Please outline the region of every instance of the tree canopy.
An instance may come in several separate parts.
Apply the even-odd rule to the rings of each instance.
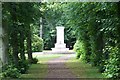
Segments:
[[[71,48],[72,49],[74,44],[74,49],[77,53],[77,58],[79,58],[88,63],[98,67],[100,72],[104,74],[107,78],[120,78],[120,15],[120,2],[116,3],[94,2],[65,2],[39,3],[29,3],[31,2],[23,3],[17,2],[13,2],[11,3],[3,3],[3,9],[2,22],[5,34],[4,37],[4,44],[6,41],[5,47],[6,45],[6,56],[9,58],[6,58],[6,64],[7,62],[10,64],[14,64],[17,69],[21,69],[21,73],[22,71],[22,67],[18,67],[22,64],[26,66],[27,60],[25,56],[25,53],[29,54],[28,55],[28,63],[32,63],[37,60],[32,57],[32,38],[36,38],[33,40],[37,40],[42,42],[43,41],[37,37],[40,36],[39,32],[40,28],[39,25],[43,25],[43,37],[44,49],[51,49],[56,41],[56,31],[55,27],[61,25],[65,26],[65,43],[67,43],[67,47]],[[41,17],[42,19],[42,24],[39,22]],[[26,63],[22,63],[22,62],[26,62]]]

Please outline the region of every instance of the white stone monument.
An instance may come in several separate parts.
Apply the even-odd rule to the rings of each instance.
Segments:
[[[64,27],[62,26],[58,26],[59,27],[56,27],[57,31],[57,35],[55,47],[56,48],[52,48],[52,51],[57,52],[64,52],[69,51],[69,48],[66,48],[66,44],[64,42]]]

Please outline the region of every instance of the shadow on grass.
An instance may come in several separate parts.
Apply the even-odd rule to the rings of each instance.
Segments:
[[[59,61],[61,62],[55,61],[54,61],[50,63],[45,64],[47,63],[46,62],[52,59],[57,58],[62,56],[64,55],[39,55],[41,56],[37,56],[37,57],[39,60],[38,64],[32,64],[29,69],[27,73],[26,74],[22,74],[20,79],[10,79],[13,80],[44,80],[48,72],[48,65],[50,65],[54,66],[60,64],[58,65],[63,64],[67,65],[66,66],[65,68],[61,67],[58,67],[60,66],[54,68],[53,66],[51,69],[58,70],[64,70],[69,69],[72,73],[76,75],[78,79],[76,80],[89,80],[87,79],[93,80],[97,80],[95,79],[100,80],[108,80],[103,78],[106,78],[100,73],[99,73],[97,68],[95,67],[93,67],[89,64],[84,63],[81,61],[74,58],[76,57],[72,57],[71,59],[64,61]],[[59,79],[60,80],[75,80],[73,79]],[[45,79],[48,80],[59,80],[57,79],[52,79],[53,78],[49,79]],[[8,79],[3,79],[6,80]],[[10,80],[9,78],[8,80]]]
[[[32,64],[29,69],[27,73],[26,74],[22,74],[20,79],[22,80],[23,79],[33,79],[34,80],[39,79],[40,80],[45,78],[47,74],[48,70],[48,64],[45,63],[52,59],[54,59],[65,55],[61,54],[57,54],[59,55],[55,54],[47,54],[49,55],[45,54],[40,54],[42,55],[36,54],[38,55],[34,55],[34,57],[37,57],[39,61],[38,62],[37,64]]]
[[[72,71],[71,72],[77,76],[77,78],[105,78],[105,76],[101,75],[103,74],[99,72],[98,69],[99,68],[93,67],[89,64],[87,64],[79,60],[75,59],[75,57],[72,57],[71,59],[66,62],[67,61],[61,61],[57,62],[59,61],[54,61],[50,63],[47,63],[47,64],[44,62],[46,59],[41,58],[41,61],[43,59],[42,63],[43,61],[44,63],[33,64],[30,68],[28,72],[28,74],[24,74],[20,77],[23,78],[37,78],[35,79],[40,78],[45,78],[48,71],[48,65],[52,65],[53,67],[51,67],[51,69],[56,70],[64,70],[68,69]],[[56,65],[60,64],[58,65],[63,64],[67,65],[66,66],[66,68],[61,67],[57,66],[59,67],[54,67]],[[51,59],[53,58],[48,58]]]
[[[39,64],[32,64],[27,73],[26,74],[22,74],[21,77],[22,78],[44,78],[47,73],[47,65],[46,64],[42,64],[38,63]]]
[[[80,60],[73,58],[72,58],[69,60],[68,61],[66,64],[66,65],[72,72],[74,74],[79,78],[94,78],[92,79],[97,78],[95,79],[101,78],[99,79],[103,78],[101,79],[105,78],[106,79],[104,75],[98,71],[98,68],[94,67],[89,64],[87,64],[83,62]]]

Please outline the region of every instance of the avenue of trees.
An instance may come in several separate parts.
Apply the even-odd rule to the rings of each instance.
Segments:
[[[4,63],[8,64],[12,64],[16,68],[22,72],[23,71],[23,67],[27,69],[28,65],[24,65],[28,62],[31,63],[38,61],[32,57],[32,50],[36,51],[37,48],[32,49],[32,45],[36,45],[37,46],[38,45],[32,42],[36,41],[37,43],[37,41],[42,42],[42,40],[38,38],[39,34],[40,24],[40,18],[42,18],[43,32],[43,37],[44,49],[49,49],[53,47],[56,39],[56,31],[55,27],[59,25],[61,25],[65,26],[65,42],[69,48],[73,48],[72,46],[74,45],[74,49],[76,51],[77,59],[81,58],[80,59],[87,63],[98,67],[100,72],[104,74],[107,78],[120,78],[120,15],[120,3],[110,3],[96,2],[98,3],[92,2],[70,2],[72,3],[66,2],[62,3],[58,2],[60,3],[3,3],[2,5],[3,9],[2,15],[3,13],[3,26],[5,34],[4,37],[6,53],[6,57]],[[28,56],[28,59],[26,59],[25,54],[25,52]],[[32,41],[33,38],[34,41]],[[42,45],[42,43],[39,44]],[[43,48],[43,46],[40,47]],[[20,66],[22,67],[17,67]]]
[[[87,63],[91,64],[98,67],[100,72],[102,72],[106,77],[111,78],[120,78],[120,16],[119,18],[120,12],[120,3],[71,3],[67,5],[66,11],[68,10],[67,15],[68,13],[69,22],[67,22],[71,25],[69,25],[75,32],[75,36],[76,34],[77,41],[74,47],[75,51],[77,51],[77,58],[81,58],[83,60]]]
[[[51,28],[52,26],[55,27],[55,25],[61,25],[65,26],[65,40],[67,44],[72,43],[72,42],[75,43],[74,48],[74,49],[77,53],[77,58],[79,58],[88,63],[99,68],[99,71],[104,74],[107,78],[120,78],[120,16],[119,18],[120,12],[120,3],[101,3],[87,2],[89,3],[75,2],[69,3],[65,2],[67,3],[55,3],[47,4],[48,8],[46,9],[47,11],[45,12],[46,16],[45,15],[46,19],[44,20],[48,21],[47,23],[49,27],[49,29],[51,29],[53,30],[43,30],[49,33],[50,37],[46,38],[48,37],[43,38],[46,40],[51,37],[55,37],[54,35],[55,31],[53,27],[53,29]],[[45,42],[53,45],[55,44],[48,40],[49,41]],[[50,33],[47,31],[51,31]],[[52,40],[53,42],[55,41],[53,40]],[[56,38],[51,38],[54,39]],[[76,44],[75,42],[76,40]]]
[[[39,27],[39,20],[42,15],[42,13],[39,8],[42,4],[40,3],[25,3],[11,2],[9,3],[2,3],[2,24],[4,32],[4,38],[3,38],[5,49],[5,55],[2,57],[4,57],[3,66],[2,71],[3,69],[3,76],[6,77],[19,77],[20,72],[21,73],[25,73],[26,72],[28,68],[31,63],[36,63],[37,61],[37,59],[32,57],[32,51],[42,51],[43,43],[42,39],[38,37],[39,35],[35,33],[39,32],[35,30],[34,27]],[[29,55],[26,58],[25,54]]]

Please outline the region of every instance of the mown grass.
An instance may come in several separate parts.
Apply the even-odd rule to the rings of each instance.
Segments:
[[[37,78],[41,79],[45,78],[47,74],[48,70],[48,67],[46,63],[45,65],[46,62],[50,60],[58,57],[63,56],[63,54],[41,54],[39,55],[32,55],[37,58],[38,58],[39,62],[38,60],[38,64],[32,64],[29,69],[27,73],[26,74],[22,74],[21,77],[21,79],[34,79],[32,80],[37,79],[39,79]]]
[[[70,68],[70,69],[74,75],[75,74],[78,78],[105,78],[105,76],[101,73],[100,73],[96,67],[93,67],[89,64],[85,64],[87,63],[82,62],[82,60],[77,59],[74,57],[73,57],[69,60],[68,61],[66,64],[67,67]]]

